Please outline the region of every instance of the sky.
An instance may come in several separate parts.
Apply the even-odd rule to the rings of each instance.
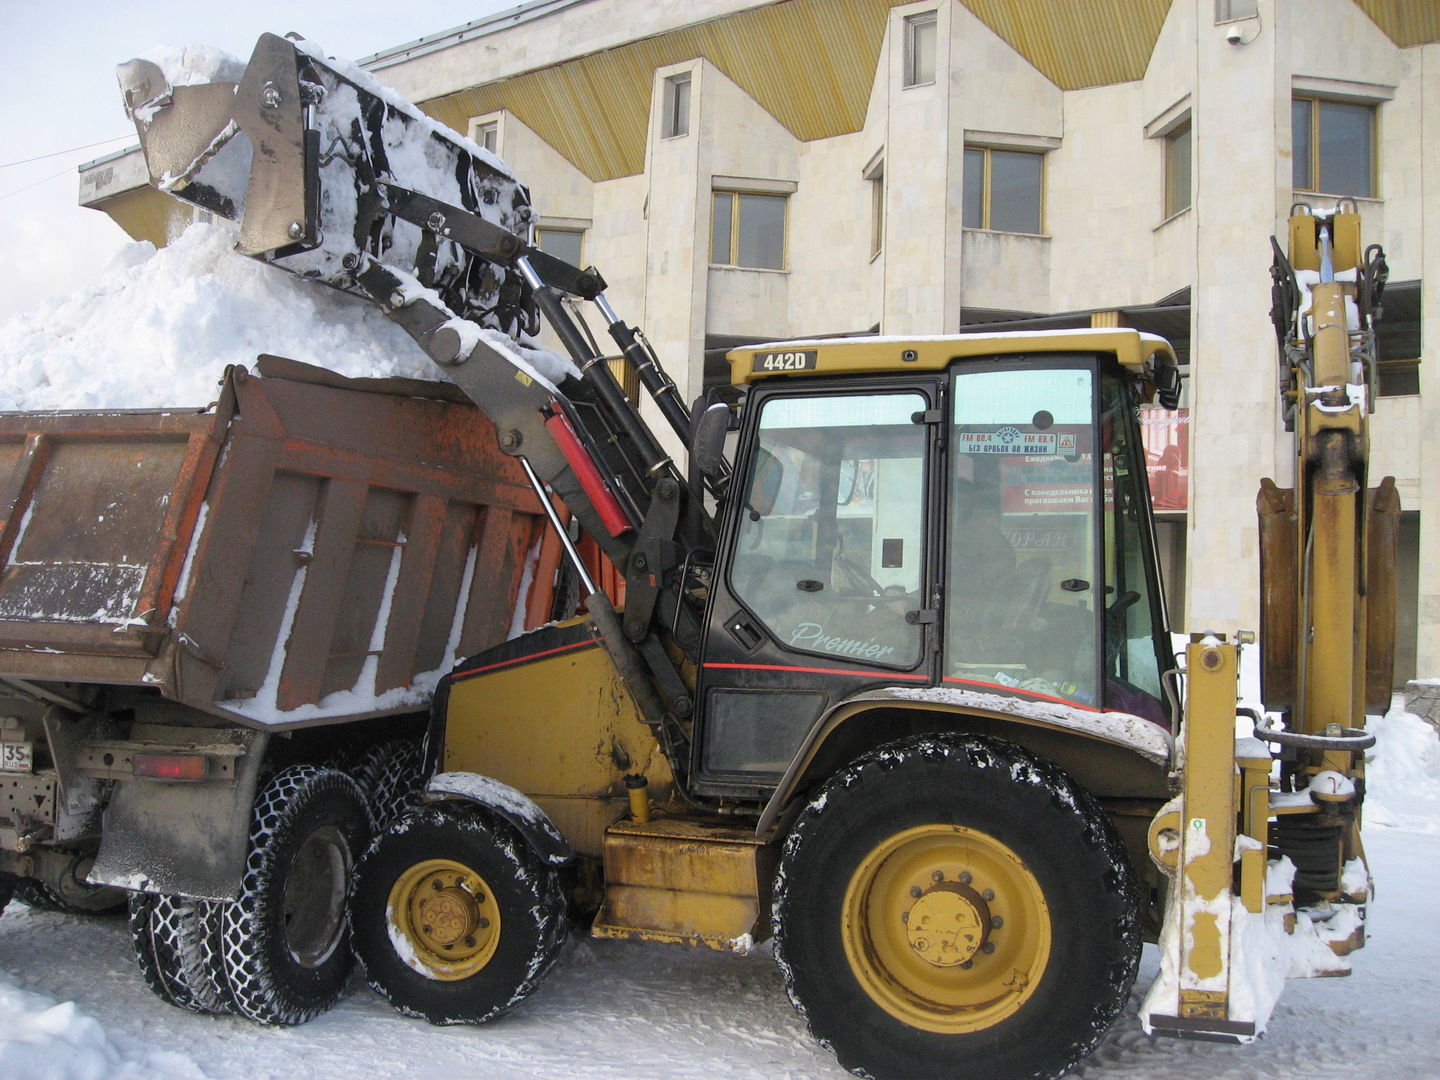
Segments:
[[[137,142],[123,110],[114,73],[116,64],[147,53],[157,46],[209,45],[246,59],[261,33],[299,32],[333,55],[355,60],[517,6],[514,0],[254,0],[224,5],[175,0],[48,0],[0,0],[0,241],[0,323],[43,306],[48,296],[67,294],[94,283],[129,237],[103,213],[77,205],[77,166]]]

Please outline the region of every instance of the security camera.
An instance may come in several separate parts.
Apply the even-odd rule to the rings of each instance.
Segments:
[[[1238,25],[1231,25],[1226,32],[1226,40],[1231,45],[1240,45],[1243,41],[1243,37],[1241,29]]]

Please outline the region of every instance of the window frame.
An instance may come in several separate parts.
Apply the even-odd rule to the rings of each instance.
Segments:
[[[471,140],[492,154],[499,155],[500,137],[500,125],[498,117],[490,119],[477,119],[473,124]]]
[[[1343,98],[1315,92],[1298,90],[1291,93],[1291,108],[1292,190],[1309,194],[1326,194],[1371,199],[1378,198],[1379,176],[1378,159],[1379,147],[1378,102]],[[1367,177],[1367,190],[1363,192],[1331,190],[1323,185],[1324,178],[1321,172],[1321,118],[1324,105],[1343,106],[1363,110],[1368,120]],[[1299,167],[1300,157],[1296,150],[1295,106],[1303,101],[1308,107],[1308,152],[1305,165],[1308,184],[1298,183],[1295,169]]]
[[[938,72],[938,8],[904,16],[902,88],[906,89],[935,84]],[[923,58],[920,46],[926,43],[919,34],[929,29],[928,46],[928,77],[922,78],[920,63]]]
[[[1192,118],[1188,115],[1162,135],[1164,164],[1164,221],[1192,208],[1194,200],[1194,136]],[[1184,203],[1175,200],[1176,150],[1183,136],[1185,149]]]
[[[709,265],[716,267],[785,273],[789,271],[788,254],[789,202],[790,192],[732,187],[716,187],[712,189]],[[781,206],[781,223],[780,266],[755,266],[739,262],[740,252],[739,237],[741,217],[740,209],[743,196],[779,199]],[[716,213],[717,199],[727,196],[730,200],[728,250],[726,259],[720,259],[716,250]]]
[[[578,238],[579,245],[578,250],[579,256],[573,264],[578,268],[583,268],[585,241],[587,229],[570,225],[546,224],[542,220],[535,228],[535,236],[534,245],[542,251],[555,257],[564,259],[561,255],[546,249],[543,238],[546,233],[572,235]]]
[[[885,218],[885,170],[883,156],[863,174],[870,188],[871,218],[870,256],[872,260],[881,254],[884,248]]]
[[[662,97],[661,139],[685,138],[690,132],[690,115],[693,96],[693,73],[688,70],[664,77]]]
[[[980,201],[981,224],[970,224],[964,221],[966,206],[962,198],[962,228],[982,231],[1001,232],[1011,235],[1046,236],[1046,205],[1047,201],[1046,164],[1048,150],[1028,147],[966,143],[963,149],[964,156],[976,152],[983,154]],[[991,221],[992,199],[992,162],[994,153],[1030,155],[1039,159],[1039,197],[1036,209],[1036,228],[1034,232],[993,228]]]

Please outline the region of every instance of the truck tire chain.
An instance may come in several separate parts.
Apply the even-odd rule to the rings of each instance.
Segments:
[[[167,1003],[194,1013],[225,1013],[231,1011],[216,979],[216,970],[205,947],[202,907],[209,902],[181,896],[139,893],[131,896],[128,920],[133,950],[143,978],[154,993]]]
[[[331,948],[308,964],[300,959],[287,938],[286,881],[306,840],[322,830],[331,830],[344,849],[344,869],[348,871],[368,840],[369,820],[360,786],[346,774],[312,765],[296,765],[275,774],[256,799],[250,835],[250,848],[238,900],[213,904],[208,935],[226,995],[235,1012],[258,1023],[289,1026],[303,1023],[329,1009],[341,995],[353,963],[348,943],[346,911],[342,908]],[[344,906],[348,875],[337,902]]]

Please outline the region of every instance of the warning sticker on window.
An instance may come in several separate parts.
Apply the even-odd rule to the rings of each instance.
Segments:
[[[978,431],[968,431],[957,433],[954,441],[959,452],[975,454],[1020,454],[1034,456],[1045,456],[1056,455],[1059,451],[1057,434],[1051,433],[1023,432],[1015,426],[1006,426],[990,432]],[[1073,451],[1073,436],[1064,436],[1069,439]]]

